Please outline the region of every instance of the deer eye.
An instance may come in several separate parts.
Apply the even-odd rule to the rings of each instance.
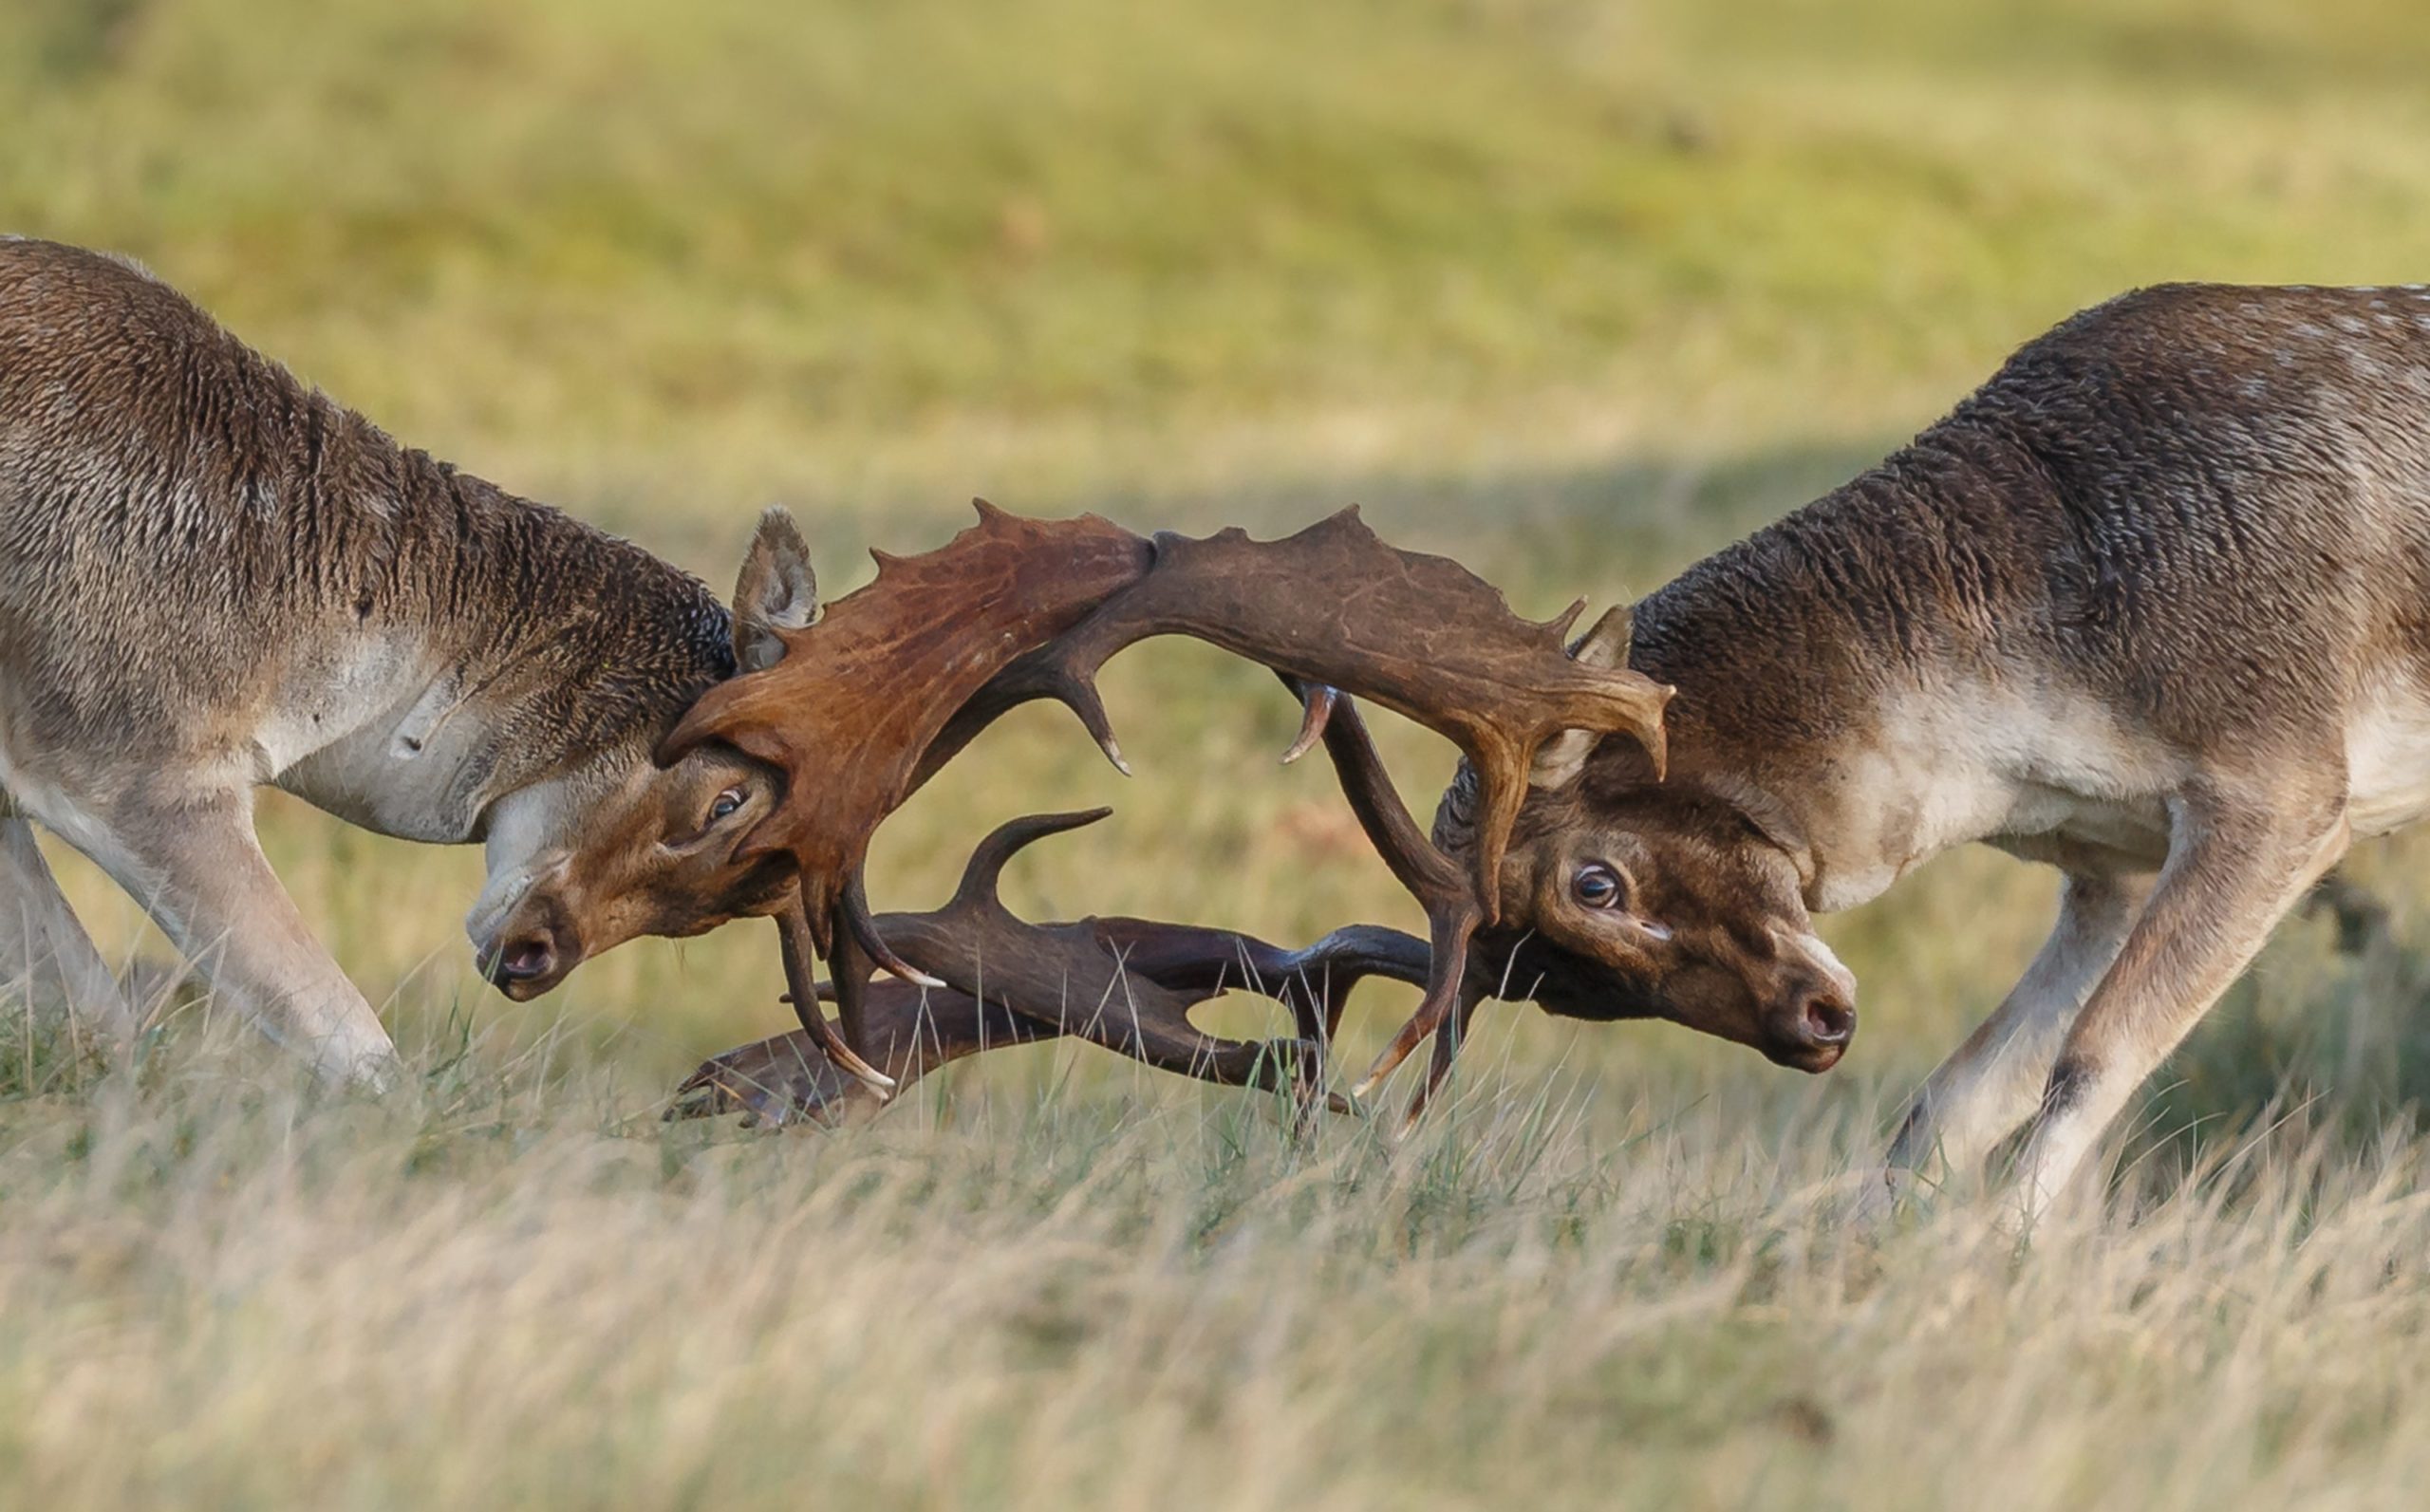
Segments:
[[[1607,909],[1617,905],[1622,895],[1618,878],[1611,868],[1598,863],[1582,867],[1572,881],[1573,897],[1583,906],[1594,909]]]
[[[709,823],[715,823],[727,818],[743,807],[746,797],[746,790],[739,785],[726,789],[720,793],[713,802],[708,817]]]

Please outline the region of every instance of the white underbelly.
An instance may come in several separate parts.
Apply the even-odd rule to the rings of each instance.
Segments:
[[[1879,735],[1841,758],[1829,809],[1829,863],[1809,903],[1823,909],[1849,906],[1875,896],[1924,859],[1970,841],[2023,842],[2045,850],[2058,845],[2091,861],[2129,868],[2154,867],[2166,855],[2169,798],[2185,780],[2185,763],[2148,734],[2125,727],[2098,699],[2007,686],[1985,678],[1916,690],[1884,709]]]
[[[2357,836],[2383,834],[2430,815],[2430,696],[2411,685],[2385,688],[2357,705],[2348,725],[2346,744],[2349,821]]]

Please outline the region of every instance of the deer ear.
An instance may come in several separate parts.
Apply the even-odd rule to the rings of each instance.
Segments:
[[[1555,736],[1539,748],[1530,775],[1530,786],[1542,790],[1559,790],[1577,778],[1600,738],[1593,730],[1569,729]],[[1619,604],[1607,610],[1568,651],[1574,662],[1606,671],[1625,669],[1632,639],[1633,616],[1629,607]]]
[[[805,629],[816,616],[818,606],[815,579],[806,544],[789,511],[773,505],[764,512],[740,569],[733,604],[734,649],[740,672],[762,671],[782,660],[786,647],[781,631]]]

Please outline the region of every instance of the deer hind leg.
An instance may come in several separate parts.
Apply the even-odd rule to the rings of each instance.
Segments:
[[[1973,1180],[1991,1150],[2032,1114],[2067,1029],[2118,955],[2153,887],[2151,877],[2069,874],[2065,882],[2054,929],[2025,973],[1993,1013],[1930,1076],[1902,1121],[1888,1156],[1888,1185],[1895,1187],[1907,1174]]]
[[[302,1055],[326,1083],[385,1088],[400,1073],[394,1047],[373,1010],[317,942],[264,856],[253,832],[251,795],[240,792],[191,803],[140,806],[112,814],[80,840],[84,849],[147,909],[182,954],[204,973],[216,999],[239,1008],[275,1041]]]
[[[2232,805],[2211,796],[2184,800],[2174,812],[2170,855],[2148,904],[2067,1035],[2047,1080],[2018,1175],[2019,1216],[2029,1222],[2055,1199],[2133,1092],[2249,965],[2276,924],[2345,853],[2352,839],[2343,805],[2264,793],[2259,800]]]
[[[32,824],[22,817],[0,816],[0,981],[21,982],[37,1002],[58,998],[78,1031],[120,1040],[131,1037],[140,1025],[138,1014],[71,909],[40,849]]]

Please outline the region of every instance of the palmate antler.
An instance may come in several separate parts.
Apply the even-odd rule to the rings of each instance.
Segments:
[[[1019,818],[993,831],[974,851],[953,899],[934,912],[876,915],[874,928],[893,950],[951,985],[925,989],[903,980],[869,984],[863,1042],[892,1085],[907,1085],[928,1071],[985,1049],[1073,1035],[1165,1069],[1228,1085],[1273,1086],[1297,1064],[1302,1103],[1312,1107],[1324,1094],[1313,1076],[1352,989],[1372,976],[1415,983],[1427,975],[1426,943],[1394,930],[1362,924],[1343,927],[1303,950],[1288,951],[1234,932],[1119,917],[1035,925],[1010,915],[996,896],[1001,868],[1018,851],[1040,838],[1096,822],[1110,810]],[[828,1121],[882,1104],[869,1087],[849,1081],[832,1053],[807,1028],[712,1058],[678,1090],[670,1118],[742,1110],[778,1123],[800,1113]],[[1284,1003],[1293,1012],[1298,1038],[1266,1044],[1205,1036],[1188,1022],[1189,1008],[1234,989],[1256,992]]]
[[[830,922],[819,943],[834,955],[845,1036],[856,1044],[861,990],[853,943],[902,977],[917,973],[870,923],[858,880],[869,835],[881,819],[997,717],[1024,700],[1048,697],[1071,706],[1118,768],[1124,765],[1094,679],[1106,661],[1134,641],[1170,633],[1201,639],[1274,668],[1301,695],[1306,717],[1293,756],[1322,737],[1365,831],[1429,915],[1430,961],[1423,1001],[1360,1086],[1369,1091],[1430,1034],[1443,1036],[1419,1106],[1442,1075],[1477,994],[1467,982],[1468,941],[1480,924],[1497,922],[1501,860],[1536,766],[1577,742],[1617,732],[1640,740],[1660,771],[1667,688],[1599,658],[1573,658],[1563,643],[1583,604],[1546,623],[1519,619],[1495,588],[1449,559],[1395,550],[1374,535],[1353,508],[1284,539],[1258,543],[1235,529],[1202,540],[1163,533],[1147,542],[1092,516],[1047,526],[981,507],[981,524],[936,553],[884,565],[877,583],[842,602],[821,623],[791,635],[785,661],[714,689],[670,737],[666,756],[717,737],[787,769],[789,793],[753,846],[791,850],[801,867],[809,917]],[[1474,847],[1465,868],[1436,848],[1409,817],[1346,694],[1368,697],[1451,738],[1475,773]],[[874,697],[905,703],[860,731]],[[1612,614],[1586,639],[1609,639]]]
[[[1564,642],[1583,601],[1550,622],[1527,622],[1512,613],[1500,591],[1452,560],[1393,549],[1372,532],[1353,507],[1283,540],[1259,542],[1233,529],[1203,540],[1158,533],[1152,569],[1070,630],[1004,667],[948,721],[924,766],[932,771],[1001,712],[1028,700],[1049,697],[1072,707],[1115,765],[1126,770],[1094,676],[1120,648],[1155,635],[1181,634],[1208,642],[1277,670],[1301,698],[1306,718],[1287,761],[1322,737],[1362,826],[1396,877],[1427,911],[1433,958],[1425,997],[1356,1090],[1363,1097],[1430,1035],[1443,1036],[1437,1057],[1410,1111],[1413,1118],[1448,1069],[1477,993],[1467,981],[1468,943],[1479,924],[1498,922],[1500,864],[1537,764],[1553,746],[1619,732],[1642,742],[1659,775],[1665,751],[1661,717],[1672,689],[1595,658],[1572,658]],[[1465,869],[1434,846],[1407,812],[1346,693],[1367,697],[1452,739],[1474,771],[1478,796],[1473,847]],[[1586,640],[1608,640],[1625,628],[1625,609],[1611,610]]]
[[[787,850],[799,867],[799,904],[778,918],[787,976],[804,1027],[835,1062],[883,1094],[892,1083],[862,1058],[859,950],[902,978],[930,983],[894,956],[870,924],[862,871],[874,830],[936,769],[921,762],[948,719],[1002,666],[1064,630],[1148,570],[1152,553],[1143,539],[1093,514],[1053,523],[1016,518],[980,500],[979,523],[938,551],[904,559],[875,551],[877,581],[837,602],[807,628],[776,630],[786,649],[775,666],[732,679],[704,694],[661,744],[660,760],[669,763],[708,738],[721,739],[784,772],[789,783],[783,803],[738,847],[736,860]],[[807,995],[813,949],[835,962],[843,992],[840,1039]]]

